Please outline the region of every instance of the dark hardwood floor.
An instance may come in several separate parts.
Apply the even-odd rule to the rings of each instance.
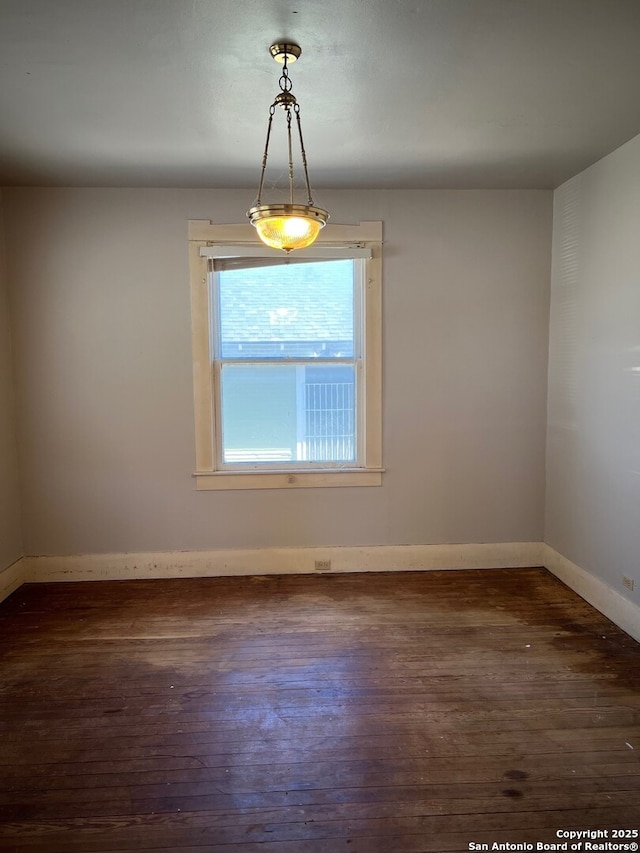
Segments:
[[[557,830],[636,830],[640,824],[640,646],[542,569],[419,573],[295,576],[28,585],[0,605],[0,851],[162,851],[200,853],[398,853],[466,851],[496,842],[560,844]]]

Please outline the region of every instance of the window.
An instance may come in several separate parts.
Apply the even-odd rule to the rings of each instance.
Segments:
[[[326,226],[317,244],[288,257],[258,243],[251,226],[217,226],[207,222],[190,222],[190,239],[196,440],[196,479],[198,489],[379,485],[381,481],[381,298],[380,277],[381,223],[363,223],[359,226]]]

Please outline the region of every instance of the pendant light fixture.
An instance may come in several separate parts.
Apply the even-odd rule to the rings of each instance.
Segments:
[[[291,90],[292,86],[287,66],[299,58],[302,52],[300,47],[293,43],[276,43],[270,46],[270,55],[284,67],[279,81],[280,91],[270,107],[265,147],[257,196],[255,204],[246,214],[256,229],[261,240],[270,247],[284,250],[287,254],[293,250],[307,247],[313,243],[329,218],[328,211],[315,206],[311,195],[306,156],[303,140],[299,105]],[[288,154],[289,203],[262,204],[262,197],[273,119],[278,105],[285,111]],[[295,114],[306,187],[307,203],[294,203],[294,179],[292,133],[292,121]]]

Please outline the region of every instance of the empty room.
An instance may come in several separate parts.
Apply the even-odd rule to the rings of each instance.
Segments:
[[[0,0],[0,852],[5,853],[150,853],[462,853],[475,850],[637,851],[640,805],[640,2],[619,0]]]

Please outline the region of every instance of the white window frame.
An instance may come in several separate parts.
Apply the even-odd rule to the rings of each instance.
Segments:
[[[237,248],[239,255],[259,247],[261,256],[281,258],[281,252],[262,246],[251,224],[219,225],[207,220],[190,220],[188,233],[191,294],[196,466],[194,474],[197,490],[294,488],[356,486],[380,486],[382,481],[382,296],[381,288],[382,256],[382,222],[362,222],[358,225],[326,225],[316,243],[325,249],[356,247],[370,250],[371,257],[367,259],[362,297],[364,340],[362,344],[363,365],[358,403],[361,407],[358,413],[359,439],[361,443],[360,461],[351,467],[294,465],[237,468],[221,464],[216,412],[217,394],[212,353],[213,312],[209,270],[212,247],[227,246]]]

